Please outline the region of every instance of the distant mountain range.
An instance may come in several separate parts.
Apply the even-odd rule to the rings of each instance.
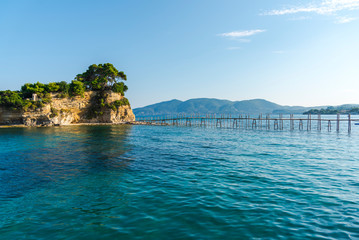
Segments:
[[[239,114],[278,114],[280,113],[287,114],[291,113],[296,114],[301,114],[312,109],[316,109],[327,108],[328,106],[311,107],[293,106],[284,106],[262,99],[258,99],[238,101],[234,101],[206,98],[199,98],[195,99],[191,99],[186,101],[175,100],[177,99],[158,103],[140,108],[133,109],[133,111],[136,116],[147,116],[170,115],[184,114],[188,115],[193,114],[230,114],[234,115]],[[340,107],[355,107],[359,105],[347,105],[337,106]]]

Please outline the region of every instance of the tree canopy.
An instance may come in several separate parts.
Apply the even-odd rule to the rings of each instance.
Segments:
[[[3,106],[10,107],[15,109],[20,108],[24,105],[23,100],[21,96],[18,92],[7,90],[5,91],[0,91],[0,105]]]
[[[70,85],[70,89],[71,95],[75,95],[73,96],[79,95],[83,95],[85,91],[85,88],[83,83],[79,81],[74,81],[76,80],[72,81]]]
[[[87,71],[81,74],[78,74],[75,79],[78,81],[83,82],[87,90],[113,90],[116,92],[120,92],[123,96],[126,89],[127,91],[127,86],[122,82],[118,82],[121,80],[127,80],[127,76],[125,75],[123,71],[119,71],[110,63],[103,64],[98,65],[94,64],[88,67]]]

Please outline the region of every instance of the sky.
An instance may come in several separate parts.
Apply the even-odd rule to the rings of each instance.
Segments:
[[[117,69],[126,73],[128,89],[126,96],[130,101],[132,108],[140,107],[172,99],[187,100],[193,98],[216,98],[234,101],[261,98],[283,105],[302,106],[337,105],[351,103],[359,104],[359,0],[180,0],[101,0],[63,0],[59,1],[37,0],[0,0],[0,89],[18,90],[24,83],[70,81],[78,74],[84,72],[90,64],[112,63]]]

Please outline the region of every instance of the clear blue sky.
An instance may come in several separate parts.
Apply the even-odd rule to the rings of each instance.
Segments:
[[[0,77],[1,89],[18,90],[24,83],[33,82],[71,81],[77,74],[85,71],[90,64],[110,62],[127,74],[129,90],[127,96],[134,107],[139,107],[162,101],[174,99],[186,100],[192,98],[205,97],[235,100],[261,98],[285,105],[337,105],[347,103],[359,103],[359,0],[230,0],[219,1],[209,0],[161,0],[95,1],[1,0],[0,5]]]

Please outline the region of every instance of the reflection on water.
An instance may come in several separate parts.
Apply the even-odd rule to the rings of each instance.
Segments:
[[[129,151],[129,147],[126,139],[132,126],[125,125],[120,128],[117,126],[101,126],[94,128],[85,127],[83,134],[87,137],[83,139],[82,145],[79,150],[80,152],[84,152],[85,161],[89,162],[88,163],[88,167],[97,171],[103,169],[113,170],[119,168],[124,168],[128,163],[128,158],[123,157],[124,154]]]
[[[91,171],[99,172],[104,171],[115,171],[125,169],[129,163],[130,159],[124,155],[131,147],[126,139],[131,130],[131,126],[127,125],[119,126],[78,126],[43,128],[2,129],[0,137],[1,146],[0,177],[0,198],[15,197],[22,195],[25,191],[35,188],[44,183],[70,178]]]

